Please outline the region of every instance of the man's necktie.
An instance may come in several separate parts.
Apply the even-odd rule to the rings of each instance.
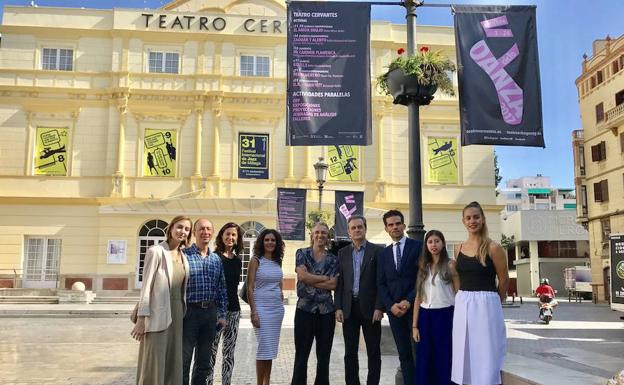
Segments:
[[[401,262],[401,257],[402,259],[401,253],[400,242],[398,242],[395,244],[396,248],[396,266],[398,272],[400,270]]]

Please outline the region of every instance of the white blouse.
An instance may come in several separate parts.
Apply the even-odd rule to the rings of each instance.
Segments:
[[[420,306],[427,309],[439,309],[454,306],[455,293],[453,287],[452,281],[446,282],[442,280],[439,273],[435,275],[435,286],[432,281],[433,273],[429,268],[429,273],[426,280],[423,285],[424,299]]]

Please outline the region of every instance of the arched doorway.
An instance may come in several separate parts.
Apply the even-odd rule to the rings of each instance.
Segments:
[[[253,253],[253,249],[255,241],[258,236],[265,226],[259,222],[253,221],[249,221],[240,225],[243,232],[243,250],[241,254],[242,264],[242,270],[240,280],[240,282],[244,282],[246,280],[249,261]]]
[[[149,247],[159,243],[166,239],[166,228],[169,224],[167,222],[159,219],[153,219],[146,222],[140,227],[138,237],[138,253],[136,274],[135,283],[135,288],[141,288],[142,286],[143,270],[145,255]]]

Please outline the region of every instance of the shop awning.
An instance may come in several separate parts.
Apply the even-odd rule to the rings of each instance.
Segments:
[[[528,194],[537,195],[542,195],[546,194],[547,195],[551,193],[551,190],[547,188],[529,188],[528,190]]]

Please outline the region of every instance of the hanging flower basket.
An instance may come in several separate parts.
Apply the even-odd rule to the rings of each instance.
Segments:
[[[392,61],[388,67],[388,71],[377,78],[378,86],[382,94],[391,95],[395,104],[407,105],[413,102],[419,105],[428,105],[431,101],[435,92],[439,90],[451,96],[455,94],[450,76],[455,70],[455,65],[446,57],[439,52],[430,52],[428,47],[421,47],[419,53],[408,57],[402,56],[405,50],[401,48],[397,52],[399,56]]]

